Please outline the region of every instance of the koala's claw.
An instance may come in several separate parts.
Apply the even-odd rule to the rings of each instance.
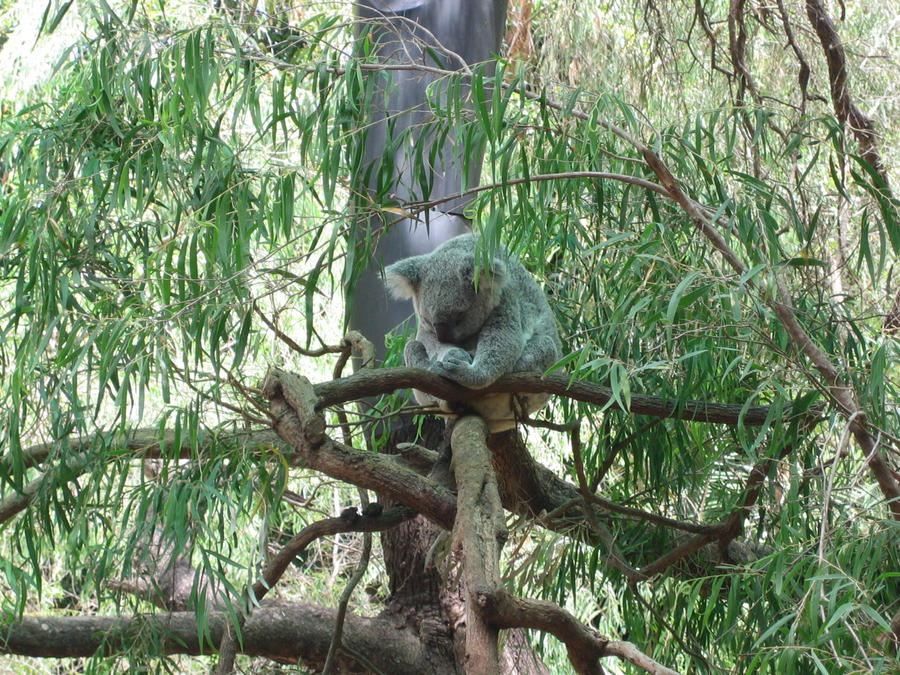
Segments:
[[[467,363],[460,363],[442,359],[434,364],[429,370],[441,376],[464,386],[469,386],[467,383],[466,371],[471,369],[471,365]]]
[[[472,379],[473,372],[471,355],[467,352],[459,348],[453,348],[444,353],[436,364],[436,372],[465,386],[470,386],[467,381]]]
[[[471,354],[463,349],[456,348],[446,351],[432,367],[432,371],[463,386],[473,389],[480,389],[490,384],[492,380],[483,376],[473,365],[473,359]]]
[[[440,362],[453,366],[454,365],[472,365],[472,355],[463,349],[456,347],[452,348],[447,350],[440,358]]]

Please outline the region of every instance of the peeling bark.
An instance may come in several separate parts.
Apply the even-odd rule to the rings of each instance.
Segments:
[[[487,428],[481,417],[469,416],[458,421],[454,428],[451,443],[453,451],[453,469],[459,491],[457,517],[453,530],[454,548],[459,550],[465,587],[466,611],[466,639],[465,662],[466,673],[482,674],[499,673],[499,630],[485,620],[482,613],[484,597],[502,584],[499,566],[501,548],[508,537],[503,509],[500,500],[496,478],[491,465],[490,454],[486,444]]]

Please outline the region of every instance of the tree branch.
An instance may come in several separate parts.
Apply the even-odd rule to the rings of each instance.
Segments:
[[[566,645],[570,661],[579,673],[592,675],[603,673],[598,660],[608,654],[607,647],[611,643],[552,602],[519,599],[507,593],[503,586],[499,568],[500,549],[507,536],[503,512],[488,448],[484,441],[487,431],[484,421],[471,415],[457,422],[452,435],[454,473],[459,490],[458,513],[453,535],[455,547],[460,547],[466,588],[466,670],[473,673],[497,673],[497,628],[532,628],[551,633]],[[669,675],[672,671],[654,662],[631,645],[621,643],[616,646],[616,654],[651,672]]]
[[[408,519],[415,516],[415,512],[405,507],[395,507],[375,516],[357,513],[355,509],[349,509],[336,518],[323,519],[305,527],[282,547],[261,572],[260,579],[249,589],[245,590],[237,626],[228,626],[220,645],[220,656],[217,672],[221,674],[233,672],[234,658],[238,651],[237,630],[242,632],[249,616],[256,611],[256,607],[279,580],[292,561],[305,550],[309,544],[322,537],[347,532],[367,532],[382,531],[396,526]]]
[[[455,423],[451,439],[453,469],[458,492],[458,509],[453,531],[453,547],[460,551],[465,589],[466,644],[465,649],[466,672],[476,674],[499,673],[498,629],[485,621],[481,608],[482,595],[502,585],[499,565],[501,549],[508,536],[505,524],[505,517],[498,490],[496,477],[491,465],[490,453],[486,444],[487,428],[481,417],[467,416]]]
[[[219,435],[213,433],[205,434],[198,451],[191,443],[187,435],[181,435],[180,447],[174,448],[175,436],[172,430],[138,429],[126,434],[105,433],[82,437],[60,439],[54,442],[34,445],[25,449],[22,454],[21,463],[25,469],[37,467],[58,452],[61,456],[59,465],[54,466],[22,487],[20,491],[13,491],[0,501],[0,524],[10,519],[28,507],[42,487],[53,484],[64,476],[67,481],[83,473],[91,467],[101,449],[105,449],[111,455],[123,460],[138,458],[144,459],[164,457],[185,459],[201,457],[222,444],[230,445],[237,444],[256,447],[283,446],[282,442],[274,432],[269,429]],[[9,453],[0,462],[0,471],[12,476],[16,460]]]
[[[13,473],[16,460],[20,461],[24,469],[37,467],[56,452],[68,455],[87,451],[99,444],[111,449],[128,459],[133,457],[148,458],[165,457],[187,459],[198,452],[202,455],[218,445],[235,445],[240,443],[244,446],[276,445],[281,446],[282,442],[271,429],[221,433],[208,429],[203,435],[197,449],[187,434],[181,434],[179,447],[175,448],[175,432],[169,429],[138,428],[124,432],[106,432],[80,437],[69,437],[49,442],[32,445],[24,449],[20,457],[14,459],[10,453],[0,459],[0,471],[8,475]]]
[[[877,145],[877,136],[873,121],[858,108],[851,98],[848,83],[848,72],[845,50],[836,29],[821,0],[806,0],[807,16],[820,41],[828,68],[831,97],[836,116],[841,123],[847,125],[859,144],[861,156],[877,173],[883,182],[883,186],[876,186],[890,195],[889,181]]]
[[[483,598],[484,611],[493,623],[502,628],[523,627],[549,632],[566,645],[570,660],[579,673],[600,673],[598,660],[603,657],[613,655],[620,657],[649,672],[660,675],[678,675],[674,671],[660,664],[641,652],[632,643],[611,641],[597,633],[594,629],[580,622],[569,612],[548,601],[516,598],[499,587],[495,592]]]
[[[311,442],[300,421],[300,417],[314,418],[308,407],[312,403],[294,388],[298,380],[278,370],[271,370],[263,386],[264,395],[270,400],[271,410],[275,417],[274,427],[279,436],[296,450],[298,456],[291,461],[301,459],[306,466],[330,476],[373,491],[416,510],[443,527],[450,529],[455,519],[456,503],[454,496],[450,491],[385,456],[361,451],[323,436],[318,443]],[[297,405],[307,405],[305,412],[298,412],[290,403]]]
[[[765,299],[779,319],[799,351],[806,355],[822,377],[830,394],[850,422],[851,429],[886,500],[894,519],[900,520],[900,486],[894,478],[886,461],[880,452],[865,420],[865,414],[857,402],[855,392],[841,381],[838,371],[826,354],[803,329],[793,310],[789,291],[777,270],[771,270],[775,285],[773,298],[762,286],[758,288],[759,295]],[[722,255],[728,264],[742,276],[748,268],[695,203],[687,197],[670,171],[656,154],[638,141],[634,141],[637,147],[660,180],[670,191],[672,197],[690,217],[701,232]],[[747,280],[746,285],[750,289],[756,288],[753,280]]]
[[[479,390],[470,390],[440,376],[425,370],[401,367],[361,371],[351,376],[313,385],[318,398],[317,409],[407,388],[414,388],[434,395],[445,400],[464,401],[490,393],[548,393],[623,411],[609,387],[573,379],[564,373],[553,373],[543,376],[537,373],[516,373],[503,376],[491,385]],[[654,396],[632,394],[630,407],[626,412],[656,417],[713,423],[734,424],[742,423],[746,426],[760,426],[765,424],[770,410],[768,406],[749,406],[689,400],[683,401]]]
[[[198,628],[195,612],[174,612],[167,614],[140,615],[124,618],[111,616],[29,617],[0,626],[0,653],[52,658],[108,656],[139,648],[143,640],[152,641],[154,653],[198,655],[214,652],[231,620],[226,612],[209,613],[203,631]],[[290,663],[304,663],[313,667],[321,667],[331,639],[335,613],[332,609],[301,603],[277,602],[258,608],[247,621],[242,634],[240,653]],[[364,654],[381,672],[436,673],[449,675],[454,672],[452,666],[430,659],[429,647],[410,631],[397,629],[391,620],[350,616],[346,619],[345,643],[349,651]],[[352,660],[346,659],[345,668]]]

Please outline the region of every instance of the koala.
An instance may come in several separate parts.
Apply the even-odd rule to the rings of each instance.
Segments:
[[[449,240],[428,254],[404,259],[385,268],[385,286],[396,299],[412,299],[418,325],[416,338],[407,342],[404,352],[406,366],[427,369],[471,389],[482,389],[509,372],[544,371],[561,358],[561,344],[555,319],[545,296],[534,279],[517,259],[502,252],[480,269],[476,283],[475,237],[467,233]],[[516,417],[540,409],[549,398],[546,394],[513,395],[509,394],[490,394],[470,402],[469,406],[485,418],[492,433],[514,427]],[[448,412],[457,412],[452,405],[419,391],[414,391],[415,398],[421,405],[436,405]]]

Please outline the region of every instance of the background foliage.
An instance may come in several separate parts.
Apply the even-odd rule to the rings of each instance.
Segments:
[[[663,662],[687,670],[703,653],[712,665],[734,672],[846,672],[897,668],[886,634],[899,597],[897,532],[837,409],[753,282],[785,278],[801,323],[856,390],[887,456],[897,458],[897,341],[881,329],[896,290],[892,274],[900,241],[896,202],[832,115],[824,60],[799,6],[784,10],[812,70],[808,98],[797,90],[797,63],[774,9],[755,4],[745,17],[751,82],[728,76],[727,3],[712,1],[697,15],[694,3],[514,3],[509,55],[496,79],[448,74],[442,88],[451,94],[470,78],[471,100],[434,96],[430,135],[456,134],[464,157],[484,144],[486,175],[470,213],[488,243],[504,242],[545,284],[565,337],[569,373],[610,385],[626,408],[632,392],[773,407],[770,422],[761,429],[649,419],[557,400],[547,414],[558,421],[581,418],[584,466],[611,501],[685,520],[716,523],[742,501],[747,474],[760,457],[777,458],[744,533],[758,560],[698,577],[688,562],[636,590],[604,561],[605,552],[518,522],[505,560],[510,581],[527,594],[554,598],[611,635],[624,635]],[[4,506],[28,494],[27,508],[3,524],[4,614],[143,607],[110,582],[128,578],[151,512],[170,538],[192,543],[194,565],[235,589],[251,580],[269,545],[323,511],[333,512],[356,494],[287,468],[277,448],[239,443],[240,433],[265,422],[246,396],[273,362],[316,379],[329,378],[324,360],[304,359],[278,341],[260,313],[307,346],[338,342],[345,300],[368,249],[348,242],[351,214],[363,209],[399,214],[386,181],[374,195],[351,195],[349,177],[360,164],[365,104],[391,76],[366,79],[367,49],[352,53],[349,9],[341,4],[225,3],[227,12],[199,2],[109,5],[101,2],[51,4],[42,22],[46,34],[76,19],[85,27],[43,84],[3,103],[0,124],[0,421]],[[877,123],[888,179],[896,179],[898,97],[896,20],[886,3],[849,2],[839,28],[850,53],[852,93]],[[735,274],[676,205],[633,179],[655,180],[630,143],[610,133],[609,120],[660,153],[691,198],[710,207],[750,272]],[[330,603],[333,584],[358,554],[351,539],[335,539],[298,564],[288,592]],[[676,538],[639,520],[617,519],[612,529],[619,549],[637,568]],[[117,440],[135,427],[174,432],[152,477]],[[535,456],[575,482],[571,452],[552,434],[531,434]],[[825,402],[823,418],[813,429],[783,415]],[[29,447],[53,442],[40,473],[29,462]],[[418,167],[423,202],[429,197],[426,174]],[[551,662],[558,646],[543,645]]]

